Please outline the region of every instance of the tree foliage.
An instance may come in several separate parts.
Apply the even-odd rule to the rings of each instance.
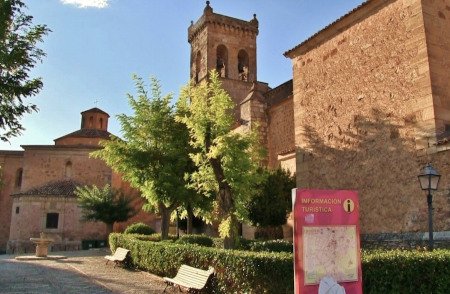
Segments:
[[[161,214],[162,220],[161,230],[163,239],[167,238],[171,212],[190,196],[190,192],[186,187],[184,176],[190,160],[188,154],[188,135],[186,127],[182,124],[175,121],[175,108],[171,105],[172,95],[162,96],[159,82],[155,79],[151,78],[151,98],[141,78],[134,76],[137,93],[137,97],[128,94],[128,100],[134,115],[118,115],[124,139],[113,136],[110,140],[100,142],[104,148],[93,153],[94,157],[101,158],[114,170],[122,175],[125,180],[129,182],[131,186],[139,190],[147,202],[143,209]]]
[[[257,136],[253,133],[242,134],[233,131],[233,111],[234,105],[230,97],[222,87],[216,71],[211,71],[209,82],[204,82],[197,85],[192,83],[183,89],[180,96],[178,107],[183,115],[179,115],[177,119],[185,124],[189,130],[190,138],[190,143],[194,150],[190,155],[198,169],[190,175],[190,186],[206,197],[215,199],[216,215],[220,221],[219,231],[221,236],[226,238],[225,247],[230,248],[234,247],[237,230],[237,220],[246,218],[245,202],[252,195],[255,185],[261,180],[258,171],[261,154]]]
[[[44,35],[48,34],[50,30],[44,25],[32,25],[33,17],[22,12],[26,7],[22,1],[18,0],[0,0],[0,130],[1,128],[0,139],[3,141],[7,141],[11,138],[19,135],[24,129],[19,120],[26,113],[30,113],[38,110],[35,104],[25,103],[24,99],[37,94],[41,89],[43,85],[41,78],[29,78],[29,72],[45,55],[44,51],[37,47],[37,43],[41,42]]]
[[[95,185],[91,187],[87,186],[81,187],[77,187],[74,194],[77,195],[79,205],[82,209],[83,219],[89,221],[99,221],[107,224],[109,232],[112,232],[112,227],[115,222],[120,222],[128,220],[132,216],[134,215],[134,211],[130,204],[131,200],[121,193],[112,189],[109,185],[105,185],[103,188],[99,188]]]
[[[285,224],[287,215],[292,208],[291,191],[296,185],[295,178],[291,176],[289,172],[281,169],[270,171],[265,171],[266,175],[265,179],[261,184],[258,190],[258,193],[253,196],[247,204],[249,219],[254,226],[262,227],[275,226],[279,226]]]

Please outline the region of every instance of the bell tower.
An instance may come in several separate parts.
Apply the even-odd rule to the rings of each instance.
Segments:
[[[206,6],[201,17],[194,24],[193,21],[188,29],[188,41],[191,46],[190,77],[196,82],[200,82],[207,77],[209,70],[216,69],[221,78],[222,84],[237,105],[246,97],[254,81],[257,81],[257,73],[256,38],[258,34],[258,21],[255,14],[250,21],[242,20],[214,13],[209,1],[206,1]]]

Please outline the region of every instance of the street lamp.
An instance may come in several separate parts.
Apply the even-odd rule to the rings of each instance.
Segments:
[[[429,221],[429,250],[432,251],[434,246],[433,241],[433,230],[432,209],[433,211],[432,204],[432,196],[431,191],[437,190],[438,185],[441,175],[432,167],[430,163],[428,163],[423,170],[421,174],[418,175],[419,182],[422,190],[428,191],[427,197]]]

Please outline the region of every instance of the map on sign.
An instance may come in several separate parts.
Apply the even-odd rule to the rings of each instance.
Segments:
[[[319,284],[321,279],[326,276],[330,276],[339,282],[358,281],[358,270],[357,239],[356,226],[353,225],[349,226],[303,226],[303,257],[304,279],[305,285]]]

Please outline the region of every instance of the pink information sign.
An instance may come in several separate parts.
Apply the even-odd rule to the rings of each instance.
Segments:
[[[318,293],[320,281],[325,277],[331,277],[344,288],[347,294],[362,294],[362,275],[360,258],[359,217],[359,204],[357,192],[348,190],[316,190],[294,189],[293,196],[294,226],[294,251],[295,273],[295,294]]]

